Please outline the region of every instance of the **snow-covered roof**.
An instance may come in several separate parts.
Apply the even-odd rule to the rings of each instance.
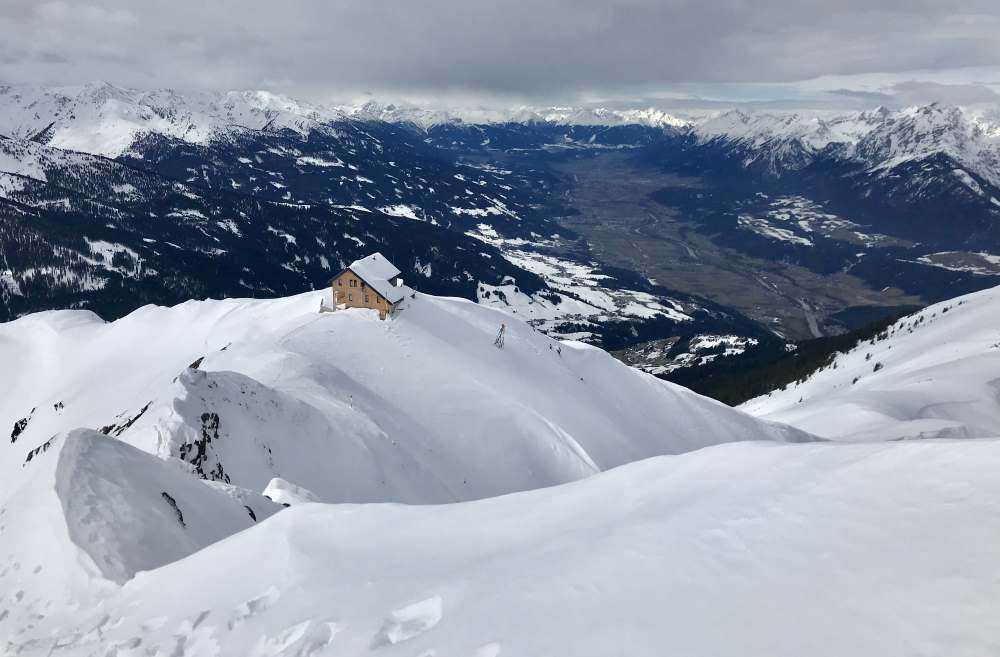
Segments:
[[[402,272],[380,253],[375,253],[354,261],[347,267],[353,272],[370,284],[377,280],[381,279],[387,281],[397,276]]]
[[[394,304],[403,299],[411,289],[405,286],[395,286],[383,279],[371,280],[364,278],[365,282],[373,289],[388,301]]]
[[[402,272],[380,253],[377,252],[353,262],[345,269],[352,271],[370,287],[389,302],[394,304],[403,299],[410,289],[404,286],[396,286],[390,281],[398,276]]]

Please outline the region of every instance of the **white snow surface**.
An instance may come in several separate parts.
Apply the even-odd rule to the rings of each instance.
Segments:
[[[69,613],[55,608],[27,629],[11,632],[6,654],[88,656],[93,654],[281,657],[291,655],[572,655],[576,657],[688,655],[802,657],[941,655],[979,657],[1000,652],[1000,579],[996,578],[994,538],[1000,531],[1000,440],[903,442],[858,445],[747,443],[722,445],[679,456],[650,459],[563,486],[449,506],[307,504],[286,509],[266,521],[171,564],[137,576],[122,587],[94,593],[89,606]]]
[[[763,418],[784,422],[826,438],[851,441],[949,437],[988,437],[1000,434],[1000,323],[1000,288],[993,288],[930,306],[891,325],[885,338],[864,342],[846,354],[837,354],[835,368],[828,366],[800,383],[744,403],[741,409]]]
[[[626,367],[595,347],[564,340],[561,357],[547,349],[552,341],[511,317],[468,301],[416,295],[392,320],[379,321],[372,310],[317,312],[323,291],[283,299],[188,302],[172,308],[147,307],[111,324],[83,311],[40,312],[0,326],[0,358],[9,365],[0,418],[27,420],[0,458],[0,656],[322,657],[329,655],[684,655],[800,657],[940,655],[977,657],[1000,653],[1000,578],[996,577],[994,539],[1000,532],[1000,438],[845,443],[813,441],[808,434],[758,420]],[[887,377],[866,389],[874,403],[941,404],[941,416],[969,425],[997,402],[982,396],[994,381],[998,292],[990,290],[926,309],[924,320],[909,318],[877,344]],[[199,467],[211,473],[220,465],[232,482],[200,480],[179,449],[207,440]],[[844,420],[866,400],[829,390]],[[879,425],[889,440],[910,422],[903,414]],[[504,350],[491,345],[500,321],[508,323]],[[283,510],[253,491],[265,490],[292,506]],[[966,404],[951,403],[960,379],[966,386]],[[356,504],[351,502],[454,502],[450,504]],[[836,369],[859,369],[851,352]],[[103,425],[109,435],[66,427]]]
[[[352,309],[319,314],[321,299],[330,305],[328,290],[275,300],[192,301],[170,308],[147,306],[109,324],[87,311],[55,311],[33,314],[0,326],[0,362],[5,363],[5,394],[0,397],[0,425],[9,427],[22,418],[29,420],[16,442],[3,448],[0,479],[19,469],[27,452],[56,433],[82,427],[108,429],[110,435],[162,458],[197,460],[204,475],[260,492],[275,476],[310,490],[322,501],[431,503],[473,499],[572,481],[630,461],[738,440],[809,440],[804,432],[765,422],[629,368],[599,349],[563,342],[560,356],[550,345],[560,344],[506,314],[468,301],[421,295],[406,298],[393,318],[381,322],[374,310]],[[497,350],[492,341],[501,323],[507,323],[505,348]],[[187,367],[204,356],[197,370]]]
[[[317,497],[310,491],[278,477],[274,477],[268,484],[263,491],[263,495],[274,502],[285,505],[306,503],[318,501]]]
[[[207,545],[255,524],[248,509],[261,521],[281,508],[258,494],[201,481],[175,462],[168,462],[91,430],[82,429],[54,436],[39,445],[29,461],[21,457],[14,462],[14,450],[5,450],[0,490],[0,639],[13,639],[15,629],[44,617],[51,606],[63,606],[73,612],[93,593],[110,590],[132,578],[139,571],[153,569],[196,552]],[[4,642],[0,640],[0,654],[5,654]]]

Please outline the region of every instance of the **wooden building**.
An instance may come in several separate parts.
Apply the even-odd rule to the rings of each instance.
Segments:
[[[334,308],[370,308],[378,311],[380,319],[385,319],[405,296],[408,291],[403,285],[399,269],[379,253],[375,253],[353,262],[330,281],[333,294]]]

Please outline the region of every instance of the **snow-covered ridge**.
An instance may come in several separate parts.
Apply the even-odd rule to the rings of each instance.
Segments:
[[[0,396],[0,423],[10,435],[0,445],[0,624],[0,633],[14,627],[19,636],[55,608],[73,617],[93,599],[166,564],[181,559],[269,517],[283,505],[315,501],[437,503],[476,499],[579,480],[630,461],[733,441],[806,442],[816,440],[804,432],[760,420],[625,366],[598,349],[579,343],[553,341],[517,319],[469,301],[412,294],[383,322],[374,311],[359,309],[320,312],[323,291],[275,300],[192,301],[170,308],[146,306],[111,324],[86,311],[48,311],[0,325],[0,359],[4,364],[4,395]],[[507,324],[503,349],[492,343],[500,323]]]
[[[988,437],[997,435],[1000,424],[1000,402],[997,397],[997,373],[1000,368],[1000,329],[996,320],[1000,315],[1000,288],[993,288],[930,306],[902,319],[871,340],[864,341],[846,354],[838,353],[832,362],[800,383],[744,403],[740,408],[760,417],[788,423],[827,438],[841,440],[878,440],[923,438]]]
[[[688,121],[654,108],[631,110],[564,108],[538,108],[435,110],[411,106],[369,102],[359,106],[326,106],[304,102],[266,91],[183,92],[167,89],[148,91],[123,88],[104,82],[72,87],[36,87],[20,85],[0,85],[0,135],[39,139],[55,147],[113,157],[125,153],[137,137],[147,134],[159,134],[196,143],[204,143],[237,129],[289,129],[305,133],[329,122],[349,119],[412,123],[424,128],[457,121],[469,123],[542,122],[564,125],[643,125],[651,127],[685,127]]]
[[[154,133],[202,144],[237,129],[290,129],[305,133],[338,120],[371,120],[412,124],[424,129],[444,124],[544,123],[560,126],[613,126],[634,125],[675,130],[694,135],[702,141],[727,140],[751,149],[750,160],[768,159],[776,167],[802,167],[813,153],[832,147],[841,149],[841,155],[863,161],[874,171],[889,171],[900,164],[941,153],[995,186],[1000,186],[1000,112],[995,108],[959,108],[935,104],[892,111],[881,107],[870,111],[842,114],[826,112],[752,112],[735,109],[686,119],[656,108],[616,109],[585,107],[538,107],[437,109],[372,101],[356,106],[326,106],[303,102],[266,91],[184,92],[169,90],[143,91],[120,88],[105,82],[74,87],[50,88],[0,85],[0,135],[37,139],[56,147],[109,156],[121,156],[140,135]]]
[[[774,113],[733,110],[717,113],[698,119],[691,127],[691,132],[704,142],[722,140],[741,145],[748,150],[748,162],[768,159],[778,171],[782,167],[798,168],[808,163],[817,152],[832,148],[839,149],[838,156],[854,159],[866,165],[875,173],[888,172],[902,164],[940,154],[948,157],[995,186],[1000,186],[1000,121],[995,110],[955,107],[932,104],[893,111],[881,107],[871,111],[845,114],[814,113]]]
[[[638,125],[657,128],[685,128],[692,124],[689,120],[652,107],[622,110],[605,108],[520,106],[509,108],[472,108],[430,109],[417,106],[370,101],[360,106],[338,106],[338,110],[347,116],[369,120],[412,123],[425,129],[438,125],[457,122],[478,125],[509,123],[548,123],[556,125],[582,125],[607,126]]]
[[[479,498],[575,480],[633,460],[737,440],[810,440],[808,434],[756,419],[625,366],[601,350],[578,343],[555,341],[508,314],[467,301],[417,294],[404,300],[393,318],[380,322],[374,312],[356,309],[319,313],[325,291],[272,300],[191,301],[172,308],[148,306],[110,324],[84,311],[46,311],[0,325],[0,358],[5,364],[6,393],[0,401],[0,426],[18,427],[0,467],[0,478],[52,435],[81,427],[98,430],[161,458],[183,461],[196,475],[262,492],[276,476],[306,489],[324,501],[429,503]],[[497,349],[492,343],[501,323],[507,324],[505,348]]]
[[[196,143],[204,143],[237,128],[264,129],[286,128],[306,132],[320,123],[339,117],[338,112],[264,91],[202,92],[179,93],[169,89],[150,91],[127,89],[102,82],[73,87],[48,88],[23,86],[0,86],[0,135],[41,140],[55,147],[114,157],[126,152],[137,137],[151,132]]]

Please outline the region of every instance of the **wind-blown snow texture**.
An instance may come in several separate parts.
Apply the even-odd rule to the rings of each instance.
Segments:
[[[270,516],[281,507],[256,493],[199,480],[184,469],[93,431],[82,429],[54,436],[34,447],[24,459],[15,449],[4,449],[0,492],[0,637],[11,641],[17,631],[42,619],[55,604],[78,613],[84,600],[96,592],[110,590],[132,578],[139,571],[152,569],[183,557]],[[4,654],[4,642],[0,642],[0,654]]]
[[[12,635],[8,653],[83,655],[363,655],[772,655],[778,657],[942,654],[976,657],[1000,651],[993,537],[1000,531],[999,441],[930,441],[869,445],[740,443],[715,447],[682,456],[651,459],[564,486],[470,503],[438,507],[296,505],[255,527],[98,596],[100,608],[71,614],[53,613],[25,633]]]

